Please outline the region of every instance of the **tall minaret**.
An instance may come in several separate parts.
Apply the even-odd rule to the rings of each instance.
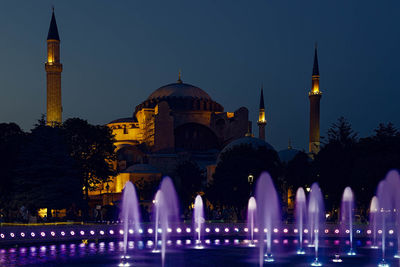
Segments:
[[[257,123],[259,127],[259,139],[264,140],[265,140],[265,127],[267,123],[265,116],[264,95],[263,97],[263,87],[261,87],[260,105],[259,108],[259,119]]]
[[[60,62],[60,40],[57,26],[53,8],[52,16],[49,29],[47,40],[47,61],[45,65],[47,84],[47,125],[53,126],[62,122],[62,113],[61,90],[61,79],[62,65]]]
[[[319,78],[320,80],[318,64],[317,50],[317,46],[315,46],[315,50],[313,70],[312,77],[312,87],[310,93],[309,91],[310,109],[309,144],[309,152],[313,154],[318,154],[320,147],[320,101],[322,94],[319,89]]]

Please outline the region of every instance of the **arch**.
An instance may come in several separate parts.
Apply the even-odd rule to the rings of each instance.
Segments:
[[[214,149],[219,149],[220,147],[217,136],[210,128],[198,123],[186,123],[179,126],[174,130],[175,142],[175,146],[177,150],[200,151],[204,151]]]

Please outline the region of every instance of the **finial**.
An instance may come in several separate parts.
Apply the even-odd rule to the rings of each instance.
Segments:
[[[318,42],[316,40],[315,45],[315,49],[318,49]]]
[[[53,4],[52,7],[52,12],[54,13],[55,8]]]
[[[289,137],[288,144],[288,149],[291,150],[292,149],[291,140]]]
[[[179,68],[178,77],[178,83],[182,83],[181,76],[181,71]]]

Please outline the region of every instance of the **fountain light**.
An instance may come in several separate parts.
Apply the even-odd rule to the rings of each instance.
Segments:
[[[220,230],[217,226],[217,228],[215,228],[215,232],[218,233],[220,232]]]
[[[208,239],[206,240],[205,241],[206,244],[210,244],[212,242]]]
[[[113,232],[115,231],[111,230],[108,232],[112,235],[115,233]]]
[[[160,228],[159,227],[157,231],[159,232],[157,233],[162,233],[162,229]]]
[[[305,253],[306,252],[302,249],[300,249],[296,251],[296,254],[300,255],[304,255]]]
[[[4,234],[0,234],[1,239],[2,238],[5,238],[5,235]]]
[[[234,230],[235,232],[239,232],[239,228],[235,227]]]
[[[190,245],[191,244],[191,240],[189,239],[186,240],[186,245]]]
[[[181,233],[182,231],[182,229],[178,227],[176,230],[177,233]]]
[[[172,228],[167,228],[167,232],[170,233],[172,232]]]
[[[347,234],[351,233],[350,232],[349,228],[348,230],[347,228],[345,232],[347,233],[345,234]]]
[[[40,235],[43,237],[45,237],[45,232],[41,232]]]
[[[181,240],[177,240],[176,243],[178,245],[182,245],[182,241]]]
[[[227,234],[229,232],[229,228],[225,228],[224,230]]]
[[[296,233],[296,234],[300,231],[297,229],[298,228],[294,229],[294,233]]]
[[[269,263],[274,262],[274,259],[271,253],[267,254],[269,253],[265,254],[265,258],[264,261]]]
[[[254,232],[257,233],[258,233],[259,229],[258,228],[254,228]]]
[[[331,262],[340,263],[342,262],[342,259],[341,259],[339,254],[335,254],[335,258],[331,260],[333,261]]]
[[[380,229],[378,230],[378,234],[382,234],[383,231]]]
[[[329,229],[325,229],[324,233],[325,231],[325,234],[327,234],[329,233]]]
[[[21,237],[25,237],[25,233],[22,232],[20,233]]]
[[[366,231],[368,235],[369,235],[373,232],[369,229]]]
[[[309,232],[308,229],[304,229],[303,233],[304,232],[306,234]]]
[[[102,235],[104,235],[104,231],[102,230],[101,229],[99,233]],[[60,233],[63,235],[63,232]]]
[[[264,233],[267,233],[268,231],[268,229],[266,228],[264,228]]]
[[[146,231],[150,234],[154,233],[153,232],[153,229],[151,228],[150,228]]]
[[[391,236],[394,232],[395,231],[391,229],[388,231]]]
[[[322,266],[322,264],[323,263],[319,262],[318,258],[314,258],[316,259],[311,263],[311,266]]]
[[[361,234],[361,230],[357,229],[359,230],[356,230],[357,235],[358,234]]]
[[[285,234],[288,233],[288,229],[286,227],[283,231]]]
[[[80,234],[83,235],[85,234],[84,231],[80,231]]]
[[[245,229],[244,227],[244,231],[247,232],[250,230],[246,227]]]
[[[225,239],[224,242],[224,243],[228,244],[230,242],[229,239]]]
[[[347,255],[352,256],[356,255],[356,252],[352,249],[354,248],[350,248],[349,252],[347,252]]]
[[[274,233],[278,233],[279,230],[276,228],[273,229]]]
[[[191,228],[187,227],[186,230],[187,233],[190,233],[191,232]]]
[[[53,231],[52,230],[50,234],[54,237],[55,236],[55,232]]]
[[[206,228],[205,230],[208,234],[210,232],[210,228]]]
[[[378,267],[389,267],[389,265],[383,258],[382,260],[378,265]]]
[[[339,229],[335,229],[334,232],[335,234],[339,234],[340,233]]]
[[[143,229],[139,228],[141,229],[138,230],[140,234],[143,234]]]

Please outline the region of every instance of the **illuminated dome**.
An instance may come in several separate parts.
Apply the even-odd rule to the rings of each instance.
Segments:
[[[151,94],[148,98],[148,100],[162,98],[181,97],[186,98],[184,97],[195,98],[200,99],[211,100],[211,98],[206,92],[199,88],[190,84],[182,83],[177,82],[179,83],[174,83],[163,86],[158,89]]]
[[[167,102],[171,110],[182,111],[202,111],[219,112],[223,112],[223,106],[216,102],[203,90],[198,87],[182,82],[180,77],[177,82],[166,85],[161,87],[156,90],[143,102],[135,108],[135,114],[140,110],[144,108],[154,108],[159,103],[164,101]]]

